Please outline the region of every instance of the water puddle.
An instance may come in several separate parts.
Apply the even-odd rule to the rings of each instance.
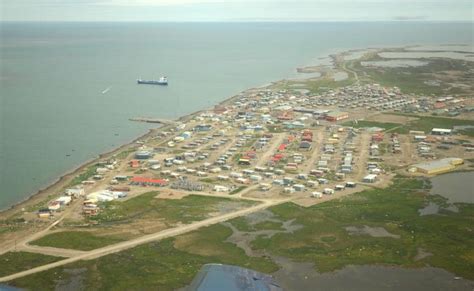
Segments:
[[[420,216],[431,215],[438,214],[440,209],[439,205],[433,202],[429,202],[428,205],[423,208],[418,210]]]
[[[349,233],[351,235],[369,235],[373,237],[381,237],[400,238],[400,235],[396,235],[388,232],[385,228],[381,227],[371,227],[364,225],[366,226],[360,227],[350,226],[345,228]]]
[[[474,203],[474,171],[469,172],[458,172],[445,174],[433,177],[431,180],[432,190],[431,188],[430,194],[443,196],[443,197],[447,198],[449,203]]]
[[[334,81],[340,81],[345,80],[349,77],[347,73],[345,72],[337,72],[335,73],[334,73],[333,77]]]
[[[409,52],[382,52],[378,54],[380,57],[389,59],[393,58],[400,59],[404,59],[408,58],[408,59],[431,58],[448,58],[460,60],[474,61],[474,54],[470,53],[455,52],[451,52],[447,51],[445,52],[429,51],[431,52],[423,51],[424,52],[418,51],[411,51]]]
[[[428,62],[416,60],[404,59],[397,59],[397,60],[375,61],[362,61],[361,64],[362,66],[371,67],[377,67],[396,68],[417,67],[423,66],[429,64]]]
[[[444,270],[430,267],[417,269],[408,269],[397,267],[375,266],[371,265],[355,266],[348,266],[338,271],[327,273],[319,273],[314,270],[314,264],[294,262],[285,258],[275,258],[275,262],[281,266],[281,269],[273,274],[276,280],[284,290],[322,290],[329,291],[333,290],[370,291],[397,290],[419,290],[423,291],[442,290],[462,290],[471,291],[474,286],[474,282],[463,279],[456,279],[455,275]]]

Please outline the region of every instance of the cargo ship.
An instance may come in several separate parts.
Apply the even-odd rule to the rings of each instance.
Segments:
[[[163,76],[158,79],[160,80],[146,80],[138,79],[137,82],[138,84],[142,84],[159,85],[168,85],[168,80],[166,76]]]

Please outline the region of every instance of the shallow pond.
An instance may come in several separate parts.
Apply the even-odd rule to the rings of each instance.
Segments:
[[[428,64],[428,62],[410,59],[395,59],[397,60],[376,61],[365,61],[361,62],[361,65],[369,67],[381,67],[394,68],[415,67],[423,66]]]
[[[334,81],[341,81],[347,79],[349,77],[347,73],[345,72],[337,72],[335,73],[334,73],[333,77]]]
[[[455,279],[455,275],[442,269],[429,267],[416,269],[408,269],[396,267],[378,266],[362,265],[364,266],[348,266],[338,271],[327,273],[319,273],[314,270],[313,264],[309,263],[302,263],[294,262],[285,258],[272,258],[281,266],[280,270],[273,274],[277,282],[282,286],[284,290],[323,290],[327,291],[334,290],[362,290],[366,291],[400,290],[473,290],[474,286],[474,282],[459,278]]]
[[[469,172],[458,172],[445,174],[437,176],[431,178],[432,188],[430,193],[440,195],[447,198],[449,203],[474,203],[474,170]]]
[[[411,51],[409,52],[382,52],[377,55],[383,58],[412,58],[416,59],[423,58],[448,58],[462,60],[474,61],[474,54],[470,53],[452,52],[441,52],[433,51],[429,52],[415,51]]]

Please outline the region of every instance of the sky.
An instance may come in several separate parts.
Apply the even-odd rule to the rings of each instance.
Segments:
[[[426,21],[466,21],[473,22],[474,14],[474,0],[302,0],[0,0],[1,21],[170,21],[174,22],[189,21],[290,21],[401,21],[409,20]]]

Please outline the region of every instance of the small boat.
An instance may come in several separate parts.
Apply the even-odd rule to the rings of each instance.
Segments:
[[[107,88],[100,93],[105,94],[111,89],[111,88],[112,87],[109,87]]]
[[[140,84],[160,85],[168,85],[168,80],[166,76],[163,76],[158,79],[160,80],[145,80],[141,79],[141,78],[137,80],[137,83]]]

